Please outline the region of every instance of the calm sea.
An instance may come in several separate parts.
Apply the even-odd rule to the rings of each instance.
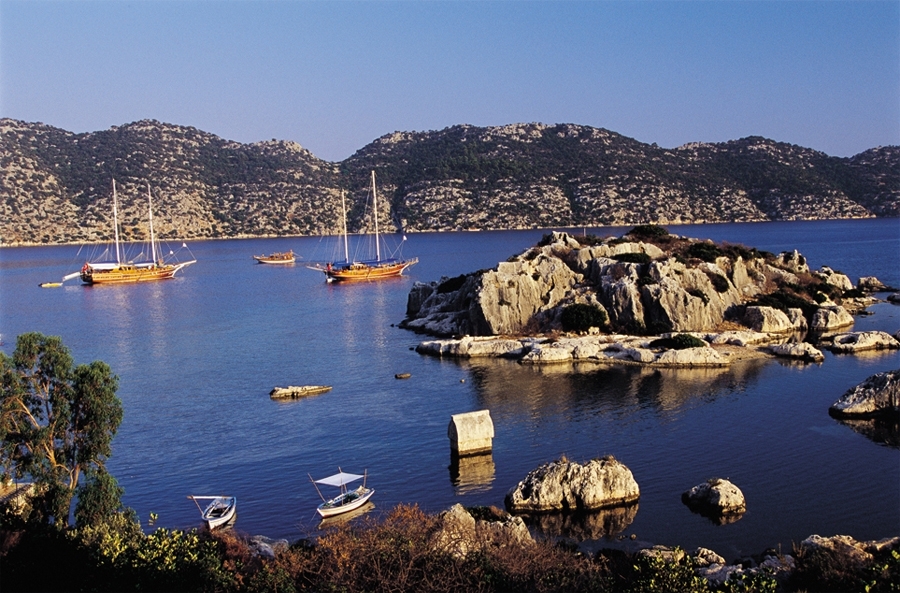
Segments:
[[[62,337],[78,363],[105,360],[119,377],[125,414],[109,465],[146,527],[150,512],[158,514],[157,526],[188,528],[201,524],[190,494],[228,494],[238,496],[237,531],[293,539],[315,532],[318,496],[308,477],[368,470],[368,484],[376,489],[374,514],[408,502],[435,513],[453,504],[502,506],[505,493],[536,466],[564,455],[578,462],[609,453],[630,467],[642,491],[638,506],[619,516],[594,516],[575,523],[549,520],[545,532],[589,539],[587,546],[613,545],[621,536],[691,549],[703,545],[729,558],[799,541],[812,534],[846,534],[866,540],[900,534],[900,449],[880,443],[830,418],[826,409],[848,389],[876,372],[900,368],[898,351],[860,356],[827,356],[823,364],[747,363],[728,370],[656,370],[570,365],[534,368],[507,361],[449,361],[419,356],[412,348],[426,338],[398,328],[413,281],[429,281],[493,266],[537,242],[545,231],[409,234],[403,253],[421,258],[405,278],[377,283],[332,285],[300,264],[284,267],[255,264],[250,255],[292,249],[307,259],[321,257],[331,239],[291,238],[194,242],[188,246],[199,261],[174,280],[143,285],[86,287],[74,282],[53,290],[37,286],[80,268],[85,256],[76,246],[0,249],[0,334],[3,352],[12,353],[17,335],[31,330]],[[900,220],[879,220],[735,224],[669,227],[674,233],[739,243],[774,252],[798,249],[815,269],[826,264],[856,279],[872,275],[900,287]],[[744,491],[749,511],[735,524],[718,525],[681,504],[680,493],[711,477],[728,477]],[[447,430],[450,414],[489,409],[496,432],[492,456],[452,465]],[[267,395],[275,385],[332,384],[332,392],[299,401],[276,403]],[[884,303],[857,320],[856,329],[900,330],[900,308]],[[623,228],[586,229],[597,235],[622,234]],[[396,373],[412,373],[408,380],[396,380]]]

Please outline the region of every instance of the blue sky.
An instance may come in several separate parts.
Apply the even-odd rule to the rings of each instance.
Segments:
[[[756,135],[813,148],[835,156],[850,156],[878,145],[900,144],[900,2],[784,1],[640,2],[574,1],[540,2],[224,1],[0,0],[0,116],[48,124],[75,132],[96,131],[146,118],[193,127],[240,143],[276,139],[296,141],[322,159],[341,161],[379,136],[396,131],[438,130],[456,124],[487,126],[520,122],[573,123],[603,128],[668,148],[695,141],[716,142]]]

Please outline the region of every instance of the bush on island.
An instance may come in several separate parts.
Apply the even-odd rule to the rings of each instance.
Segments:
[[[588,330],[592,327],[602,328],[606,326],[607,322],[607,315],[605,311],[599,307],[595,305],[577,303],[565,307],[562,312],[560,320],[564,331],[570,331],[583,332]]]
[[[682,333],[670,337],[657,339],[650,342],[649,346],[652,348],[677,349],[676,350],[699,347],[704,347],[708,344],[703,340],[692,335]]]

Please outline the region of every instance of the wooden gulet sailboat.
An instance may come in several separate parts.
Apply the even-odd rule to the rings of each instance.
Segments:
[[[131,283],[169,279],[173,278],[178,271],[196,262],[195,258],[189,261],[177,263],[165,263],[154,233],[153,222],[152,196],[148,182],[147,187],[149,210],[150,251],[149,259],[141,262],[123,261],[122,248],[120,244],[117,197],[115,180],[113,180],[113,207],[115,251],[115,261],[105,262],[86,262],[80,271],[63,277],[63,281],[80,276],[81,280],[86,284],[114,284]]]
[[[306,267],[325,273],[327,282],[335,282],[369,280],[375,280],[398,277],[409,267],[418,262],[418,258],[402,259],[389,258],[381,259],[381,244],[378,223],[378,216],[377,195],[375,181],[375,173],[373,169],[371,176],[376,251],[374,260],[362,261],[351,261],[349,254],[347,232],[346,207],[342,191],[342,201],[344,256],[344,263],[331,262],[314,264]]]

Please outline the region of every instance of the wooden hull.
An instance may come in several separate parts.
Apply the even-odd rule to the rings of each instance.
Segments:
[[[343,494],[319,505],[316,510],[322,518],[338,515],[352,511],[364,505],[371,498],[375,491],[361,486],[355,490]]]
[[[412,259],[396,262],[374,264],[360,263],[353,263],[348,265],[320,268],[326,275],[327,281],[332,282],[361,281],[376,280],[399,277],[409,267],[419,261],[416,257]]]
[[[291,264],[295,263],[295,257],[291,251],[287,253],[274,253],[270,255],[254,256],[252,257],[258,262],[264,264]]]
[[[179,270],[193,262],[188,262],[183,264],[173,265],[135,266],[131,265],[121,265],[106,269],[95,268],[86,263],[80,274],[81,280],[86,284],[123,284],[172,279]]]

